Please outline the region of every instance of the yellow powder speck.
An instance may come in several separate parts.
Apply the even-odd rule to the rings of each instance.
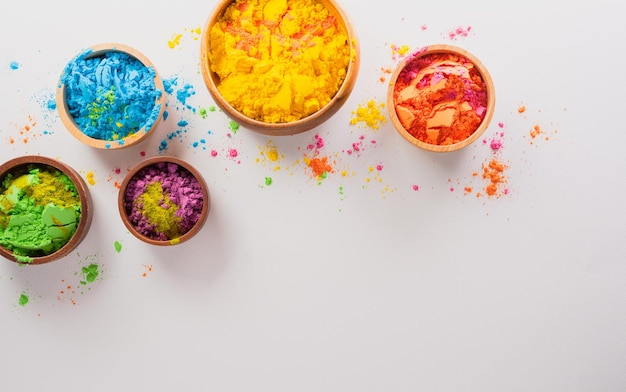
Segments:
[[[94,173],[91,171],[86,173],[86,177],[88,184],[94,186],[96,182],[95,183]]]
[[[168,46],[171,50],[172,49],[179,45],[182,37],[182,34],[174,34],[171,40],[168,40]]]
[[[350,125],[355,125],[360,123],[364,123],[368,127],[375,129],[379,129],[381,125],[387,121],[386,117],[383,115],[382,110],[384,107],[384,103],[377,104],[374,100],[370,100],[364,105],[359,105],[357,109],[352,112],[353,117],[350,121]]]

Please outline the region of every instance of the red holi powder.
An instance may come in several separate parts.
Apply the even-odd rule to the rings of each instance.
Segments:
[[[146,154],[146,152],[145,151],[141,151],[140,154],[140,156],[144,157]]]

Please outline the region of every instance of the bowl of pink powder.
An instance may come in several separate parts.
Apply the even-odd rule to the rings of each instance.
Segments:
[[[448,152],[462,149],[477,140],[489,126],[495,107],[495,91],[492,79],[485,66],[473,55],[464,49],[449,45],[431,45],[422,48],[404,58],[397,67],[391,78],[387,95],[388,108],[390,119],[396,129],[407,141],[425,150],[437,152]]]
[[[124,179],[121,185],[118,198],[119,213],[124,224],[131,234],[148,244],[165,246],[179,244],[188,240],[198,233],[206,221],[210,207],[210,199],[207,185],[201,174],[190,164],[178,158],[167,156],[148,158],[133,168]]]
[[[57,109],[63,124],[74,137],[85,144],[98,149],[118,149],[128,147],[145,140],[157,126],[164,112],[165,98],[163,82],[155,68],[148,58],[134,48],[118,43],[108,43],[92,46],[82,51],[69,61],[63,70],[56,91]]]
[[[72,167],[55,159],[39,156],[22,156],[9,160],[0,166],[0,256],[21,264],[43,264],[58,260],[68,255],[80,244],[87,234],[92,220],[92,201],[86,183]]]

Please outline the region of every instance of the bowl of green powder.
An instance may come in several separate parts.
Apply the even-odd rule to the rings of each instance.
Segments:
[[[334,0],[261,0],[253,2],[246,0],[220,0],[206,22],[201,36],[200,56],[202,76],[208,89],[216,104],[232,119],[248,129],[271,136],[292,135],[309,130],[322,124],[334,115],[347,100],[356,82],[360,63],[360,53],[355,31],[341,7]]]
[[[60,77],[56,92],[56,102],[59,115],[64,125],[75,138],[87,145],[101,149],[118,149],[131,146],[145,139],[157,126],[164,112],[165,98],[163,83],[161,77],[147,57],[135,49],[119,43],[109,43],[96,45],[82,51],[67,63]]]
[[[21,156],[8,161],[0,166],[0,255],[12,261],[24,264],[42,264],[61,259],[75,249],[87,234],[92,221],[92,201],[85,181],[75,170],[66,164],[54,159],[40,156]]]

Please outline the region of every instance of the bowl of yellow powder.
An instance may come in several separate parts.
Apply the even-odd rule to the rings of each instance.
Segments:
[[[86,236],[92,221],[92,201],[85,181],[69,166],[57,160],[40,156],[22,156],[8,161],[0,166],[0,255],[12,261],[24,264],[43,264],[63,258],[76,248]]]
[[[120,215],[124,224],[131,234],[148,244],[165,246],[183,243],[197,234],[206,221],[210,207],[210,199],[207,185],[201,174],[189,163],[180,159],[169,156],[159,156],[144,160],[132,169],[122,182],[118,198],[118,204]]]
[[[87,145],[101,149],[118,149],[131,146],[145,139],[157,126],[164,112],[165,97],[162,79],[149,59],[134,48],[118,43],[107,43],[93,46],[83,50],[70,60],[63,70],[57,86],[56,95],[57,110],[64,125],[75,138]]]
[[[201,70],[206,86],[217,105],[232,119],[248,129],[272,136],[289,135],[306,131],[322,124],[341,108],[348,98],[356,82],[360,61],[359,49],[355,33],[345,14],[334,0],[220,0],[208,19],[202,33],[201,42]]]
[[[495,107],[495,91],[492,79],[485,66],[473,55],[464,49],[449,45],[431,45],[419,49],[408,55],[400,62],[391,78],[387,95],[387,105],[390,119],[397,131],[412,144],[429,151],[440,152],[448,152],[462,149],[477,140],[489,126]]]

